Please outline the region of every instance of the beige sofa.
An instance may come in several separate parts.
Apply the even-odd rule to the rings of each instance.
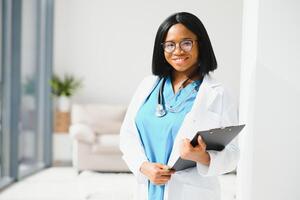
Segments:
[[[120,150],[119,149],[119,132],[122,121],[125,115],[126,109],[124,106],[116,105],[90,104],[83,105],[75,104],[72,106],[71,117],[71,125],[69,131],[73,141],[73,165],[79,172],[83,170],[89,170],[107,172],[128,172],[129,170],[125,163],[122,159]]]

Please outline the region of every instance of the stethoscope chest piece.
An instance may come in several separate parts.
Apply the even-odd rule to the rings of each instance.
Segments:
[[[156,108],[156,112],[155,113],[157,117],[162,117],[166,115],[166,111],[163,106],[162,104],[157,104]]]
[[[156,106],[155,115],[158,117],[162,117],[166,115],[166,111],[163,104],[163,88],[166,80],[164,77],[162,80],[162,83],[159,89],[158,96],[157,104]]]

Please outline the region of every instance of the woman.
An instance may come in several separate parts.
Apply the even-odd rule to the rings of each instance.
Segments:
[[[206,143],[198,137],[198,145],[194,147],[190,145],[190,141],[197,131],[237,124],[237,111],[236,107],[226,91],[220,83],[210,77],[209,73],[217,68],[217,62],[207,33],[201,21],[195,16],[189,13],[183,12],[171,15],[161,24],[157,32],[154,47],[152,66],[153,75],[144,79],[136,91],[128,108],[120,133],[120,148],[123,154],[123,158],[138,181],[138,186],[136,199],[163,200],[220,200],[220,188],[217,176],[229,172],[235,168],[238,160],[239,151],[236,140],[232,142],[221,151],[206,150]],[[176,172],[170,169],[179,157],[197,162],[196,167]]]

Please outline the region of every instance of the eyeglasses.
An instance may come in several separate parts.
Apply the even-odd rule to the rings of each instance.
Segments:
[[[185,39],[181,41],[180,40],[179,45],[180,49],[184,51],[185,52],[190,52],[192,50],[193,46],[193,42],[197,40]],[[165,52],[169,53],[173,53],[175,51],[176,47],[176,43],[172,41],[167,41],[163,43],[162,42],[162,46]]]

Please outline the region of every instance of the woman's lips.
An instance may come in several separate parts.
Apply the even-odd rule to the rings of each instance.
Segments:
[[[185,63],[185,61],[189,58],[187,57],[179,57],[177,58],[172,58],[173,61],[177,64],[181,64]]]

